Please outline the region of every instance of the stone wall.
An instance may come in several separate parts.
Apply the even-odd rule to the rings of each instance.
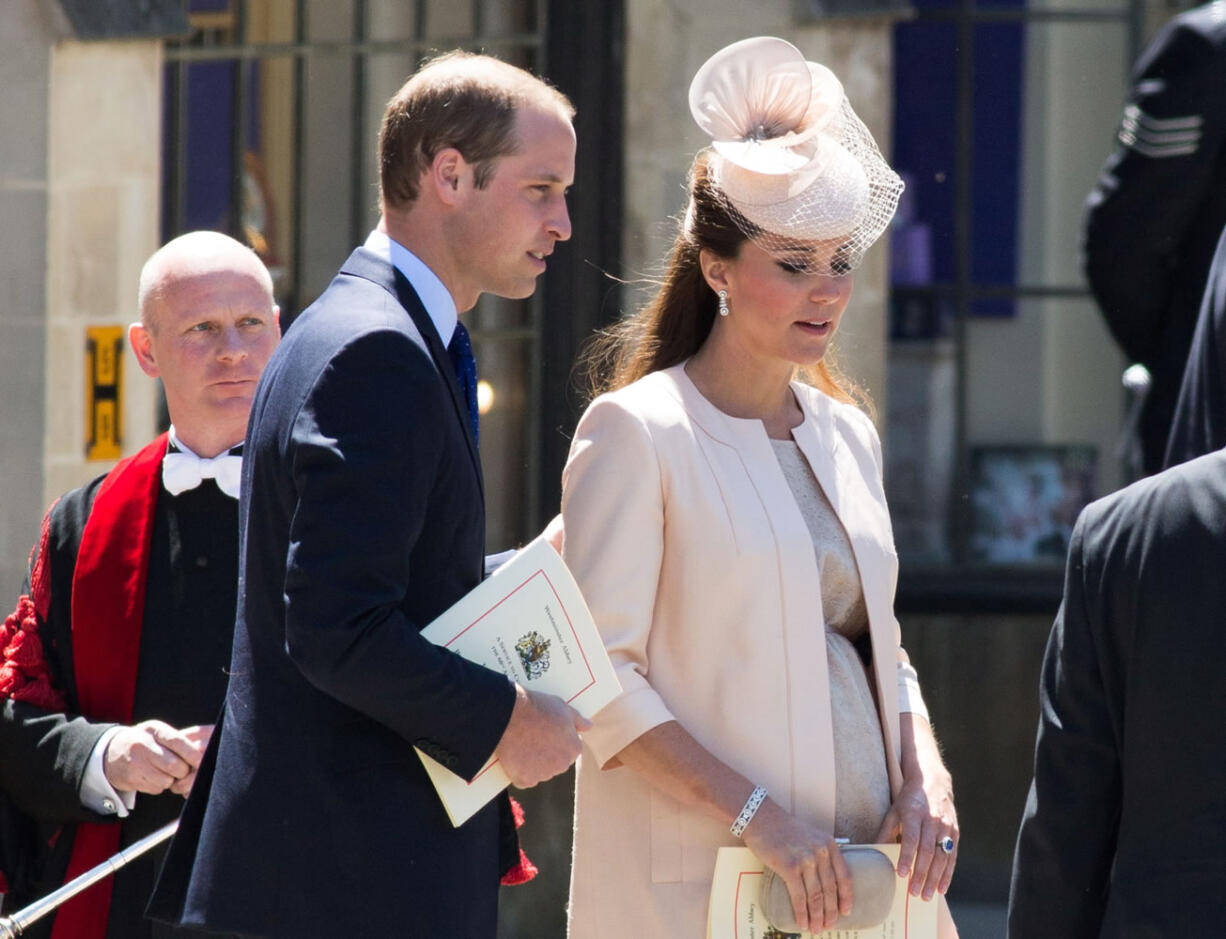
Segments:
[[[44,389],[43,370],[47,204],[47,125],[50,52],[41,6],[36,0],[7,0],[0,16],[0,130],[0,398],[0,480],[0,604],[7,615],[25,576],[27,554],[37,534],[43,503],[42,477]]]
[[[85,459],[85,340],[88,326],[126,326],[138,317],[136,301],[140,267],[158,245],[161,136],[161,44],[152,41],[83,43],[65,40],[52,48],[50,57],[46,282],[45,404],[43,503],[106,470],[113,464]],[[125,454],[148,442],[154,431],[156,387],[139,369],[129,350],[124,353],[121,427]]]
[[[158,243],[161,82],[160,44],[154,41],[82,43],[61,39],[64,22],[55,17],[55,5],[29,0],[8,0],[0,14],[0,190],[0,389],[5,403],[0,421],[0,478],[5,482],[0,507],[0,593],[6,604],[19,590],[42,512],[52,498],[108,469],[114,462],[85,459],[85,374],[87,326],[125,326],[135,318],[138,269]],[[126,351],[123,358],[122,430],[124,452],[131,452],[153,434],[157,391]]]

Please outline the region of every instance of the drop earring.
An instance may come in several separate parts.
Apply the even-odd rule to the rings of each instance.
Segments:
[[[725,317],[729,315],[728,292],[725,288],[718,291],[718,312],[720,316]]]

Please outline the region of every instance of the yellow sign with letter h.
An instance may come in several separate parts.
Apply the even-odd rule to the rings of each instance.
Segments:
[[[119,326],[91,326],[86,328],[85,423],[85,444],[86,458],[92,461],[115,460],[122,456],[122,376],[123,328]]]

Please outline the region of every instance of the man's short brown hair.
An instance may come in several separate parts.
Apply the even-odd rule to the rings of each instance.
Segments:
[[[495,159],[515,151],[514,122],[517,108],[554,109],[568,120],[573,119],[575,109],[567,97],[530,73],[492,57],[457,51],[442,55],[424,64],[388,102],[379,134],[380,190],[384,206],[403,209],[417,198],[420,177],[440,151],[455,147],[473,167],[476,186],[483,189],[493,173]]]

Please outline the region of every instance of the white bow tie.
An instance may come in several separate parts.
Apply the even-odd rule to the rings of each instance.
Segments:
[[[168,451],[163,459],[163,485],[170,494],[175,495],[196,488],[207,478],[212,478],[223,493],[235,499],[239,497],[241,477],[242,457],[227,452],[212,458],[202,458],[192,453]]]

